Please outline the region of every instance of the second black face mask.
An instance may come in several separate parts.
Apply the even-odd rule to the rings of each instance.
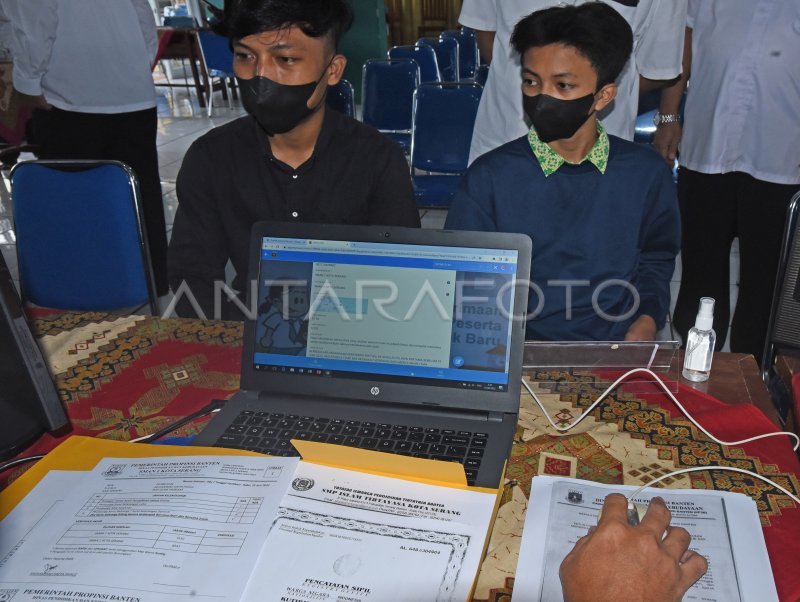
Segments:
[[[293,129],[304,119],[313,112],[315,108],[308,108],[307,103],[317,87],[320,81],[299,85],[291,85],[281,84],[262,76],[256,76],[249,79],[236,78],[241,94],[243,107],[249,114],[253,115],[262,128],[270,135],[285,133]]]
[[[546,143],[555,140],[571,138],[590,116],[595,100],[593,93],[576,99],[568,100],[559,99],[544,94],[533,96],[523,95],[523,108],[535,129],[539,139]]]

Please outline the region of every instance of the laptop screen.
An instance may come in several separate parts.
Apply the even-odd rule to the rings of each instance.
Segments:
[[[254,369],[294,375],[409,383],[502,392],[508,391],[514,306],[514,286],[519,258],[517,250],[277,237],[261,237],[256,326],[252,360]]]

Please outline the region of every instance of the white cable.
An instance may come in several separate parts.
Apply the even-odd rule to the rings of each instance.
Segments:
[[[684,415],[702,432],[713,441],[722,445],[729,446],[739,445],[766,438],[778,436],[787,436],[796,440],[792,450],[797,451],[800,446],[800,438],[797,434],[786,431],[767,433],[738,441],[726,442],[716,438],[696,421],[676,398],[657,374],[646,368],[635,368],[625,373],[615,381],[572,423],[564,427],[556,425],[545,409],[542,403],[523,377],[521,382],[536,402],[554,429],[560,432],[568,431],[589,415],[592,410],[605,399],[605,397],[623,381],[633,374],[642,373],[652,376],[670,399],[674,402]]]
[[[738,472],[757,478],[769,484],[773,487],[779,490],[789,497],[800,506],[800,498],[773,481],[763,476],[748,470],[735,467],[714,465],[714,466],[693,467],[678,470],[662,476],[655,479],[642,486],[627,497],[629,502],[646,488],[650,487],[659,482],[667,478],[678,475],[692,472],[718,470]]]

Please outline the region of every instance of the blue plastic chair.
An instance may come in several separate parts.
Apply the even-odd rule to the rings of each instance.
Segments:
[[[11,171],[11,190],[15,224],[21,293],[26,301],[44,307],[82,311],[129,309],[149,304],[152,315],[158,314],[155,298],[155,290],[137,180],[132,170],[125,164],[113,161],[30,161],[17,164]]]
[[[420,71],[417,62],[411,59],[388,60],[384,59],[370,59],[364,64],[362,82],[362,121],[366,124],[374,127],[399,144],[406,154],[410,151],[411,139],[413,96],[420,80]]]
[[[441,80],[436,53],[432,47],[424,46],[394,46],[388,52],[389,59],[410,59],[414,60],[418,63],[420,70],[420,82],[439,82]]]
[[[421,84],[417,89],[414,96],[413,130],[410,162],[417,205],[427,207],[449,207],[460,176],[467,168],[471,138],[482,90],[476,83],[457,83]],[[428,172],[418,175],[418,171]]]
[[[416,43],[417,46],[426,45],[431,47],[435,50],[441,80],[447,82],[455,82],[459,80],[459,51],[458,42],[452,38],[432,38],[427,37],[419,39]]]
[[[326,106],[351,118],[355,117],[354,91],[351,83],[345,79],[341,79],[335,86],[329,86],[327,90],[326,99]]]
[[[477,40],[474,31],[467,29],[462,29],[458,30],[448,30],[441,33],[440,38],[449,38],[456,39],[459,44],[459,76],[460,80],[466,80],[474,78],[477,67],[480,61]]]
[[[233,61],[233,55],[228,38],[215,33],[210,30],[199,30],[197,34],[202,59],[209,78],[209,83],[207,91],[207,115],[211,117],[214,86],[214,78],[218,78],[223,95],[229,102],[229,108],[232,108],[231,97],[235,95]],[[230,83],[231,89],[231,96],[228,96],[227,87]]]
[[[474,82],[484,87],[488,78],[489,70],[489,65],[482,64],[477,67],[474,77]]]

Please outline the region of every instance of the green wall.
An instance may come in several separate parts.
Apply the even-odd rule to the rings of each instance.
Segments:
[[[384,0],[351,0],[354,12],[354,21],[352,27],[342,40],[338,50],[347,57],[348,61],[344,76],[353,85],[357,103],[360,103],[362,75],[362,68],[365,61],[370,58],[386,58],[388,47],[388,34],[386,24],[386,13]]]

